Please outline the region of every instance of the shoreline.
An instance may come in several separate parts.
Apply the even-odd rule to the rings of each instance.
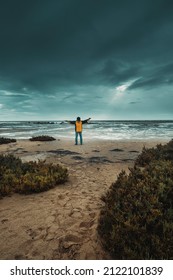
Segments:
[[[66,141],[58,140],[47,142],[32,142],[28,140],[23,140],[8,144],[0,145],[0,154],[12,154],[22,159],[22,161],[38,160],[40,159],[50,163],[63,165],[67,167],[69,174],[69,180],[65,184],[59,185],[48,191],[37,194],[25,195],[13,194],[9,197],[4,197],[0,202],[0,259],[50,259],[89,260],[110,259],[108,253],[102,249],[97,233],[97,222],[103,203],[100,198],[106,193],[121,171],[124,170],[128,173],[129,167],[133,167],[136,158],[142,150],[143,146],[147,148],[153,147],[160,143],[163,144],[168,141],[97,141],[87,142],[83,145],[79,145],[75,146],[73,142],[66,139]]]
[[[93,142],[106,142],[104,141],[111,142],[145,142],[143,141],[150,142],[154,142],[152,141],[159,142],[169,142],[173,137],[161,137],[143,138],[110,138],[88,137],[83,134],[83,137],[84,143]],[[54,137],[56,140],[54,141],[67,141],[74,142],[75,140],[75,133],[73,136],[69,137],[58,136],[49,134],[44,134],[46,135]],[[19,138],[13,137],[1,136],[0,138],[5,138],[14,139],[18,142],[25,141],[29,141],[30,143],[30,140],[28,140],[32,137],[26,138]],[[48,141],[46,142],[51,142],[49,141]]]

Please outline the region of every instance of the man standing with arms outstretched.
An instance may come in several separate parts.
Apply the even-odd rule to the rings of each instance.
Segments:
[[[80,138],[80,142],[81,146],[83,144],[82,131],[82,125],[88,123],[88,121],[92,118],[85,119],[87,120],[82,121],[80,117],[77,117],[76,121],[67,121],[67,120],[65,121],[71,124],[75,124],[75,145],[78,145],[78,135]]]

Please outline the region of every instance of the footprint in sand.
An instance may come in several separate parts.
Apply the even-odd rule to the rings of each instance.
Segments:
[[[77,235],[69,234],[64,237],[60,239],[59,240],[59,252],[62,257],[63,255],[63,259],[66,258],[74,259],[73,258],[73,256],[76,254],[80,247],[83,242],[83,239]]]
[[[15,260],[25,260],[26,258],[27,257],[21,254],[16,254],[14,257]]]
[[[92,227],[94,224],[95,223],[94,220],[89,220],[91,221],[84,221],[80,223],[79,227],[82,228],[80,227],[88,228],[88,229]]]
[[[4,220],[1,220],[2,225],[3,224],[9,220],[7,219],[2,219]]]
[[[37,236],[37,234],[34,230],[30,229],[29,229],[25,232],[27,232],[29,236],[33,239]]]
[[[96,213],[94,212],[90,213],[89,212],[89,216],[94,219],[96,217]]]
[[[40,227],[39,228],[35,230],[31,229],[29,229],[26,231],[31,238],[34,239],[39,236],[40,238],[40,233],[41,235],[42,231],[44,231],[44,229]]]

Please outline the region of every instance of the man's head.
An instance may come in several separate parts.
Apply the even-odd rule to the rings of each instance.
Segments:
[[[80,121],[81,120],[80,117],[77,117],[77,121]]]

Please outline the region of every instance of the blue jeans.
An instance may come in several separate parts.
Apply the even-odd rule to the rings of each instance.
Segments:
[[[83,144],[82,133],[83,132],[75,132],[75,143],[77,146],[78,142],[78,136],[80,136],[80,144],[82,145]]]

